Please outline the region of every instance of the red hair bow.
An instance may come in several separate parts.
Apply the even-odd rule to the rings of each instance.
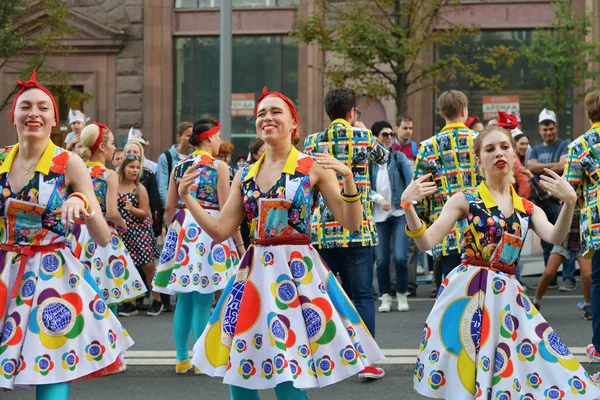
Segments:
[[[224,125],[220,124],[218,120],[214,120],[214,122],[215,126],[203,132],[198,136],[198,140],[201,141],[206,139],[215,134],[219,132],[221,127]]]
[[[518,125],[518,121],[517,117],[511,114],[500,111],[498,111],[498,126],[509,130],[515,129]]]
[[[469,128],[471,128],[471,127],[475,122],[480,121],[480,118],[476,116],[472,115],[472,117],[471,115],[467,121],[466,121],[465,125]]]
[[[14,123],[14,113],[19,96],[24,92],[29,89],[36,88],[41,90],[50,97],[53,106],[55,123],[59,121],[59,117],[58,110],[55,100],[53,96],[48,89],[36,81],[36,69],[34,69],[30,78],[28,81],[23,82],[19,80],[16,80],[17,85],[21,86],[21,87],[14,98],[11,108],[10,115],[11,122]]]
[[[292,114],[293,119],[298,125],[298,117],[296,108],[294,104],[288,97],[281,93],[276,91],[272,92],[268,91],[267,86],[263,87],[261,96],[257,99],[254,114],[257,115],[258,107],[261,101],[266,97],[270,95],[276,96],[282,99],[288,106]]]
[[[99,127],[99,133],[96,140],[95,140],[94,144],[91,149],[91,153],[93,154],[97,150],[103,139],[104,133],[104,131],[109,131],[108,127],[102,124],[95,121],[94,120],[93,124]]]

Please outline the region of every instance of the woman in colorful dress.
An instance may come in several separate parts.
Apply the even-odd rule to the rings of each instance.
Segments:
[[[545,188],[565,203],[555,226],[549,223],[544,212],[529,201],[519,197],[512,186],[512,171],[516,156],[512,136],[505,128],[511,129],[517,122],[513,116],[501,113],[498,126],[489,126],[475,139],[474,148],[480,173],[485,176],[485,181],[472,191],[453,195],[445,205],[439,218],[427,229],[412,205],[437,190],[427,175],[413,181],[403,193],[402,204],[406,209],[407,232],[423,252],[442,239],[457,221],[463,220],[462,239],[462,263],[445,278],[422,333],[414,380],[414,388],[425,397],[459,400],[474,399],[522,400],[545,399],[593,399],[600,395],[600,391],[573,355],[529,300],[515,276],[515,269],[528,229],[532,228],[542,239],[555,244],[561,244],[569,229],[577,196],[566,180],[549,169],[541,179]]]
[[[69,397],[70,381],[95,373],[114,363],[133,343],[90,282],[82,274],[82,263],[65,247],[68,225],[83,217],[90,235],[98,245],[108,245],[110,238],[109,231],[94,193],[88,172],[81,158],[55,145],[50,141],[51,130],[58,122],[58,113],[54,98],[46,88],[35,81],[35,70],[28,82],[16,81],[21,87],[13,102],[10,117],[17,130],[19,144],[0,149],[0,329],[2,336],[0,343],[0,388],[12,389],[16,386],[36,385],[37,400],[63,400]]]
[[[258,399],[257,389],[275,388],[276,398],[290,400],[307,399],[302,389],[318,388],[338,382],[358,373],[369,365],[384,357],[352,304],[310,243],[310,217],[316,193],[320,191],[329,207],[347,229],[358,229],[362,219],[360,197],[350,169],[328,154],[317,154],[314,159],[298,152],[293,145],[299,141],[298,119],[294,103],[281,93],[265,90],[257,102],[256,134],[266,142],[266,150],[257,162],[237,173],[220,217],[215,218],[190,195],[190,186],[201,174],[193,165],[179,181],[178,189],[180,197],[202,229],[218,243],[235,233],[245,214],[250,224],[252,242],[235,276],[230,279],[201,337],[194,346],[193,364],[208,375],[224,377],[224,384],[230,384],[231,399]],[[335,173],[345,177],[341,195]]]
[[[238,230],[234,235],[235,241],[230,237],[221,243],[213,241],[209,235],[201,229],[190,213],[180,201],[177,189],[177,184],[189,168],[193,166],[200,172],[193,185],[191,195],[210,215],[216,218],[220,216],[220,210],[229,196],[229,170],[227,164],[214,158],[218,153],[221,142],[220,135],[220,125],[215,121],[203,119],[194,123],[189,142],[197,148],[193,154],[176,165],[169,186],[166,208],[166,217],[171,221],[157,271],[154,281],[154,290],[168,294],[178,294],[173,323],[177,358],[176,373],[184,374],[193,367],[188,357],[188,346],[190,334],[193,329],[194,341],[198,340],[207,324],[216,291],[224,289],[239,264],[239,254],[243,255],[245,251],[241,235]],[[195,373],[201,373],[196,367]]]
[[[80,154],[84,160],[90,174],[95,195],[99,202],[102,213],[109,225],[110,237],[110,245],[105,247],[99,246],[93,241],[85,224],[77,224],[71,231],[68,237],[67,243],[75,255],[86,266],[99,288],[103,299],[109,306],[112,312],[117,316],[117,305],[144,295],[147,290],[116,228],[126,230],[127,226],[120,214],[118,208],[118,187],[119,183],[117,173],[105,167],[106,160],[111,159],[115,148],[113,133],[104,125],[95,122],[83,129],[80,140],[82,147]]]
[[[130,154],[125,157],[119,170],[118,203],[118,209],[126,224],[127,228],[122,237],[124,244],[132,258],[137,269],[145,278],[147,287],[152,290],[152,281],[155,271],[154,261],[159,254],[155,237],[152,228],[149,204],[148,194],[144,186],[140,184],[139,178],[143,167],[138,156]],[[150,316],[159,316],[164,307],[158,292],[152,291],[153,303],[146,313]],[[132,303],[123,303],[123,308],[118,314],[128,316],[137,314],[137,307]]]

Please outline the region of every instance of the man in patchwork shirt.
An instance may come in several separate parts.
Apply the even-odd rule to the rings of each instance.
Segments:
[[[430,173],[438,188],[438,192],[426,198],[415,206],[417,212],[426,224],[431,225],[439,216],[443,206],[455,193],[476,187],[480,179],[477,172],[473,142],[478,132],[473,131],[466,127],[465,123],[468,117],[468,99],[464,93],[454,90],[450,90],[441,94],[438,99],[438,105],[439,113],[446,123],[443,129],[433,137],[422,142],[415,161],[414,180]],[[457,266],[461,263],[460,240],[460,234],[462,226],[466,221],[459,221],[445,238],[433,248],[434,257],[441,260],[445,277]]]
[[[308,154],[328,152],[351,168],[357,186],[362,192],[363,219],[361,229],[354,231],[345,230],[329,210],[320,195],[312,218],[311,229],[313,243],[328,266],[334,274],[340,273],[344,288],[351,296],[358,312],[371,334],[375,337],[375,305],[373,295],[373,267],[372,248],[377,242],[377,235],[372,214],[372,204],[369,171],[369,163],[386,164],[389,158],[388,150],[374,138],[371,132],[359,121],[360,113],[356,107],[356,97],[353,90],[345,88],[337,88],[330,91],[325,98],[325,109],[332,122],[326,130],[306,137],[303,150]],[[359,373],[359,377],[379,379],[385,375],[383,369],[370,366]],[[338,177],[342,188],[342,180]]]
[[[578,208],[575,212],[579,212],[580,222],[581,247],[583,251],[583,256],[587,258],[592,257],[592,275],[591,292],[592,322],[593,332],[592,343],[586,349],[586,353],[594,359],[600,360],[600,251],[600,223],[600,212],[598,202],[598,193],[600,178],[600,89],[588,94],[585,99],[587,114],[592,124],[592,128],[568,145],[568,150],[566,158],[566,163],[563,175],[574,188],[579,195]]]

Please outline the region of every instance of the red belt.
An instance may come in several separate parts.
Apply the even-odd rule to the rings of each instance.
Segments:
[[[292,234],[290,235],[267,238],[251,239],[251,243],[254,245],[263,246],[286,245],[310,245],[312,241],[309,235],[303,234]]]
[[[508,264],[500,262],[491,261],[486,261],[478,259],[469,258],[462,261],[463,264],[468,265],[472,265],[484,267],[493,269],[513,275],[517,274],[516,273],[516,264]]]
[[[19,268],[15,284],[11,293],[11,299],[17,296],[18,292],[28,259],[29,257],[41,252],[46,252],[63,248],[65,248],[65,242],[58,242],[53,244],[32,246],[27,245],[5,244],[0,244],[0,250],[4,250],[8,252],[13,252],[20,255],[20,261]]]

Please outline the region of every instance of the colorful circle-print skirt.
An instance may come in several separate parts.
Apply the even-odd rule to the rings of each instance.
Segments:
[[[296,388],[318,388],[341,381],[359,372],[367,366],[383,358],[382,353],[354,307],[314,248],[309,245],[279,245],[275,246],[252,246],[246,254],[236,275],[228,283],[201,337],[194,346],[193,364],[208,375],[223,377],[226,384],[253,389],[271,388],[290,380]]]
[[[14,297],[8,296],[0,298],[0,330],[2,337],[0,344],[0,388],[11,389],[16,386],[36,385],[71,381],[89,375],[114,363],[133,343],[129,336],[90,282],[82,274],[83,266],[67,248],[34,254],[28,258],[21,281],[16,282],[20,264],[17,253],[0,250],[0,292],[11,293],[15,284],[19,289]]]
[[[530,400],[539,399],[593,399],[600,395],[600,391],[574,356],[529,300],[514,277],[485,268],[461,265],[452,271],[444,281],[438,293],[438,297],[424,327],[415,370],[414,387],[421,394],[428,397],[458,400],[485,399],[507,400],[512,399]]]
[[[222,243],[215,242],[201,229],[187,209],[178,210],[168,230],[160,259],[160,263],[156,270],[153,285],[155,291],[168,294],[198,292],[206,294],[225,288],[230,277],[234,275],[240,260],[234,242],[231,238]],[[219,217],[219,210],[206,210],[213,217]]]
[[[97,285],[104,301],[110,305],[117,304],[143,296],[147,291],[142,279],[119,235],[113,227],[109,227],[111,237],[110,244],[105,247],[98,246],[91,237],[86,225],[76,225],[67,238],[67,245],[89,271]]]

